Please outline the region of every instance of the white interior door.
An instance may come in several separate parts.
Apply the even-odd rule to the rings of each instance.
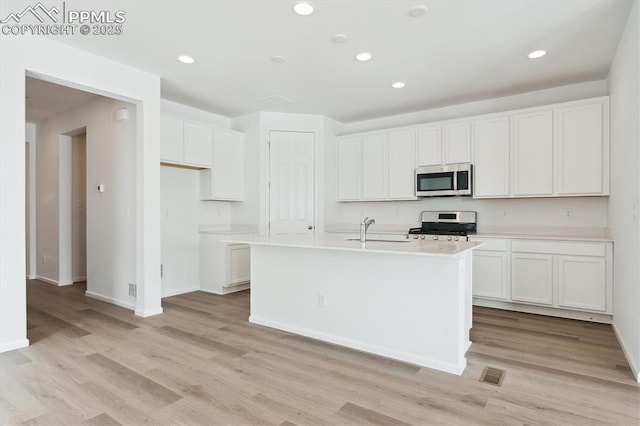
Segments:
[[[269,235],[313,236],[315,231],[314,212],[314,133],[271,131],[269,135],[270,146],[269,161],[270,166],[269,203]]]

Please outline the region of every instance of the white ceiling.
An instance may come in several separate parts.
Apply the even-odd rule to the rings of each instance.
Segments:
[[[299,17],[291,10],[296,1],[66,1],[67,9],[126,11],[124,34],[116,36],[57,36],[56,40],[162,76],[162,97],[226,116],[233,117],[257,111],[276,111],[322,114],[344,122],[349,122],[508,95],[567,84],[601,79],[606,77],[631,6],[631,0],[582,0],[348,1],[312,0],[316,11],[309,17]],[[424,16],[413,18],[408,15],[409,7],[425,4],[429,10]],[[360,51],[371,51],[374,59],[365,63],[356,62],[353,57]],[[292,103],[278,107],[263,99],[274,96],[289,98]],[[539,48],[549,51],[543,59],[529,60],[526,53]],[[176,59],[179,54],[189,54],[197,60],[193,65],[180,64]],[[335,33],[345,33],[349,38],[345,44],[334,44],[330,39]],[[399,80],[407,82],[405,89],[391,89],[390,84]],[[284,55],[285,63],[272,63],[269,58],[274,55]]]

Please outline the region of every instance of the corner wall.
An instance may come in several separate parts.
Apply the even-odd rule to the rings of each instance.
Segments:
[[[611,130],[611,193],[609,203],[609,214],[611,231],[614,242],[614,299],[613,326],[637,380],[640,381],[640,229],[639,221],[640,197],[640,33],[640,4],[636,0],[632,8],[609,73],[608,80],[610,92]]]
[[[136,315],[147,316],[163,312],[160,303],[160,191],[159,185],[160,77],[68,46],[47,38],[27,36],[1,36],[0,41],[0,151],[0,353],[28,345],[26,330],[25,231],[25,74],[53,82],[136,103],[138,110],[136,157],[136,180],[128,184],[136,186],[136,281],[139,290],[136,306]]]

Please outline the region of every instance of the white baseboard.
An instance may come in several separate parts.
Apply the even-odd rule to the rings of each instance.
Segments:
[[[0,353],[1,353],[30,346],[29,345],[29,340],[27,339],[20,339],[15,341],[7,342],[3,342],[0,346]]]
[[[350,339],[334,335],[316,331],[258,317],[252,314],[249,318],[249,322],[277,329],[323,341],[365,352],[401,361],[420,366],[435,369],[460,376],[466,367],[466,360],[463,356],[463,365],[459,365],[421,356],[422,355],[398,351],[390,348]]]
[[[54,285],[59,286],[64,286],[71,285],[74,283],[71,281],[59,281],[46,277],[40,275],[36,275],[35,279]]]
[[[92,292],[91,292],[87,290],[85,293],[86,296],[89,297],[102,301],[116,305],[130,310],[135,310],[135,306],[131,305],[131,304],[114,299],[109,297]]]
[[[626,345],[624,340],[618,330],[616,326],[615,322],[613,322],[612,327],[619,343],[627,360],[629,364],[633,374],[636,380],[640,383],[640,366],[638,366],[632,356],[630,351],[628,350],[628,346]]]
[[[175,289],[170,291],[164,292],[163,292],[161,297],[163,298],[170,297],[182,294],[194,292],[200,290],[199,286],[195,286],[197,287],[179,289]]]
[[[37,278],[37,276],[32,274],[26,274],[26,279],[29,280],[33,280]]]
[[[135,311],[135,315],[137,316],[144,317],[148,317],[161,314],[163,313],[163,309],[164,308],[160,307],[159,308],[147,310],[140,310],[136,309]]]
[[[73,277],[72,280],[74,283],[78,282],[82,282],[87,280],[87,278],[86,276],[82,276],[80,277]]]
[[[208,293],[220,295],[224,295],[249,289],[250,287],[250,283],[244,283],[246,284],[241,284],[229,287],[222,287],[220,291],[216,290],[199,289],[197,290],[202,291]]]
[[[561,309],[551,307],[539,306],[493,300],[473,297],[473,305],[477,306],[508,310],[512,311],[536,314],[564,318],[609,324],[612,324],[612,315],[608,314],[594,313]]]

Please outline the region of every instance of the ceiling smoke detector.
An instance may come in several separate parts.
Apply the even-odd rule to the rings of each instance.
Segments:
[[[418,5],[413,7],[409,9],[408,14],[412,17],[418,17],[422,16],[426,13],[428,9],[427,7],[422,5]]]

